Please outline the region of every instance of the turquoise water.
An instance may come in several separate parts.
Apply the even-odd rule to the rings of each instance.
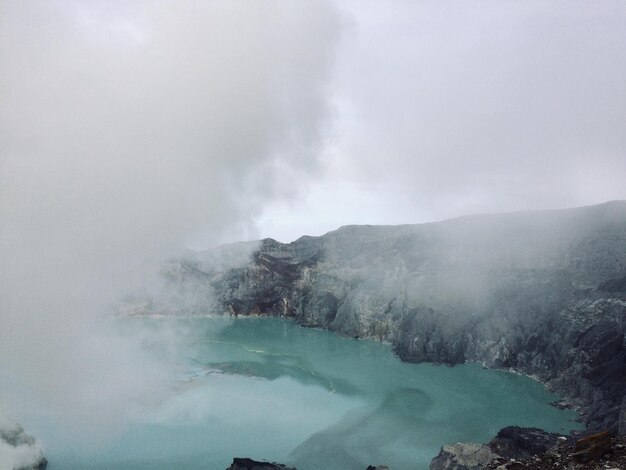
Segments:
[[[179,370],[167,385],[172,391],[141,415],[128,416],[128,425],[114,437],[102,441],[101,446],[64,446],[63,438],[57,434],[39,436],[46,444],[50,470],[69,469],[226,469],[235,455],[293,464],[300,470],[336,469],[341,470],[363,470],[370,464],[387,464],[392,470],[426,469],[443,444],[461,441],[485,442],[506,425],[532,426],[563,432],[580,427],[573,412],[559,410],[549,405],[556,398],[538,383],[522,376],[472,365],[453,367],[402,363],[384,344],[342,338],[324,331],[303,328],[285,320],[266,318],[233,319],[229,318],[159,319],[120,319],[124,329],[155,329],[175,323],[186,332],[176,352],[180,365]],[[156,339],[151,346],[158,350],[159,344]]]

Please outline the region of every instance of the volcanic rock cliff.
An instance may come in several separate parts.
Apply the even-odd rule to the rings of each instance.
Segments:
[[[289,317],[303,325],[324,328],[346,336],[373,338],[392,343],[400,359],[413,362],[427,361],[452,365],[468,361],[482,362],[490,367],[512,369],[537,377],[566,399],[559,405],[581,407],[588,430],[617,429],[626,387],[626,201],[615,201],[595,206],[563,210],[471,216],[436,223],[395,226],[347,226],[319,237],[304,236],[287,245],[268,238],[256,244],[245,243],[226,246],[171,263],[165,271],[173,292],[195,292],[199,302],[188,306],[187,314],[208,310],[239,315],[260,314]]]

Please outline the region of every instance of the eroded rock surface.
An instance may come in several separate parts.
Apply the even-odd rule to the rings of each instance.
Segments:
[[[515,426],[510,426],[501,429],[495,437],[489,442],[488,446],[495,454],[508,459],[521,459],[536,455],[547,451],[559,442],[560,434],[549,433],[537,428],[526,428]]]
[[[626,437],[605,436],[601,438],[603,451],[595,454],[593,458],[582,461],[576,447],[577,443],[570,440],[559,441],[555,446],[543,453],[523,459],[496,459],[485,466],[485,470],[613,470],[626,470]]]
[[[551,433],[535,428],[525,428],[513,426],[503,428],[488,444],[470,443],[459,443],[443,446],[440,452],[431,462],[430,470],[479,470],[485,468],[491,462],[496,460],[506,462],[513,460],[528,458],[547,451],[559,442],[559,435]]]

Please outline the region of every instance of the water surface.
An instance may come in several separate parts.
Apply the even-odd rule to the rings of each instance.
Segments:
[[[116,437],[103,441],[100,447],[67,445],[58,434],[39,429],[50,462],[49,469],[226,469],[235,455],[292,464],[301,470],[364,470],[369,464],[386,464],[393,470],[426,469],[442,444],[463,441],[485,442],[506,425],[532,426],[563,433],[580,427],[573,412],[558,410],[548,404],[558,398],[549,393],[538,383],[520,375],[485,369],[475,364],[452,367],[402,363],[387,345],[338,337],[328,332],[300,327],[289,321],[271,318],[218,318],[189,319],[145,318],[122,319],[120,325],[126,329],[156,329],[174,323],[187,327],[184,344],[177,352],[181,362],[179,370],[167,385],[171,390],[164,400],[155,403],[142,415],[129,416],[127,427]],[[157,339],[152,347],[160,348]]]

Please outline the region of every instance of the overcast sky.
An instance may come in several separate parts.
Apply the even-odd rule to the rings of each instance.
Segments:
[[[330,92],[335,108],[332,141],[326,149],[325,175],[311,182],[302,200],[287,204],[283,200],[267,206],[260,220],[260,231],[288,241],[301,233],[319,234],[345,223],[377,224],[423,222],[472,213],[568,207],[626,198],[626,10],[622,1],[493,1],[338,2],[349,19],[338,47]]]
[[[113,225],[139,223],[152,231],[165,229],[150,216],[137,221],[137,212],[166,215],[178,228],[169,240],[201,247],[221,241],[271,236],[287,242],[302,234],[320,234],[346,223],[418,223],[471,213],[576,206],[626,197],[626,10],[622,1],[344,1],[310,3],[176,2],[2,2],[2,160],[13,159],[30,160],[31,171],[61,173],[46,178],[57,199],[82,193],[98,205],[84,210],[110,211]],[[118,196],[129,209],[99,201]],[[32,185],[21,192],[36,192]]]

